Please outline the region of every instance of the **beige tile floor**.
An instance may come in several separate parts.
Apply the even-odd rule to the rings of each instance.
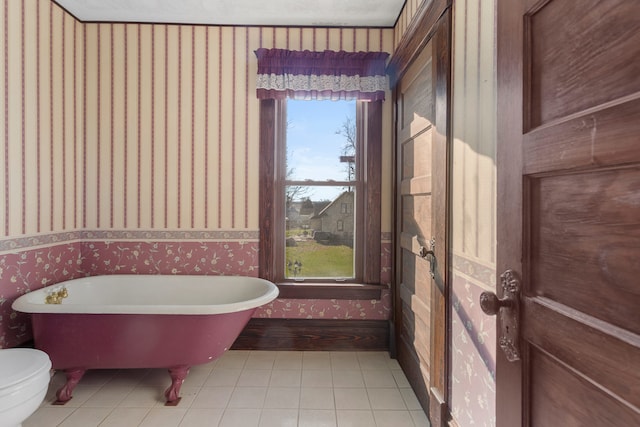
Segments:
[[[428,421],[396,360],[391,359],[387,352],[307,352],[229,351],[219,359],[208,364],[192,367],[181,389],[182,400],[177,407],[164,407],[163,392],[170,382],[166,369],[98,370],[88,371],[75,390],[73,399],[63,406],[52,406],[55,392],[64,382],[64,375],[58,371],[52,379],[48,394],[42,405],[23,425],[27,427],[61,426],[65,427],[116,426],[128,426],[173,427],[177,426],[238,427],[286,427],[290,426],[319,427],[428,427]]]

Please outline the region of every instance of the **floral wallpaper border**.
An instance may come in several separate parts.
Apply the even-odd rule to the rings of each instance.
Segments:
[[[80,277],[105,274],[185,274],[258,276],[258,241],[251,238],[258,235],[256,231],[128,231],[108,230],[61,233],[0,241],[0,248],[5,248],[4,252],[0,251],[0,348],[13,347],[31,339],[29,316],[12,311],[11,305],[15,298],[27,292],[63,281]],[[384,320],[389,318],[391,311],[391,295],[387,288],[380,300],[330,300],[278,299],[258,309],[253,317],[270,318],[290,318]],[[383,241],[381,257],[381,277],[384,283],[390,283],[391,267],[391,244]],[[10,251],[6,248],[16,248]]]
[[[0,239],[0,253],[6,252],[23,250],[41,246],[64,244],[73,241],[80,241],[83,237],[83,231],[77,230],[79,231],[73,231],[53,233],[42,234],[30,236],[24,236],[12,238],[4,238]]]
[[[76,230],[27,236],[0,238],[0,253],[25,249],[29,249],[40,246],[59,244],[76,240],[80,241],[93,240],[213,240],[259,240],[259,230],[253,230],[129,230]]]
[[[258,241],[259,237],[259,230],[156,230],[87,230],[82,232],[82,240],[151,240],[155,241],[160,240],[204,240],[213,241],[217,240],[224,241],[235,240],[254,241]]]
[[[496,283],[496,273],[494,265],[486,265],[479,261],[473,260],[461,255],[453,254],[452,259],[452,270],[464,275],[471,279],[477,284],[486,288],[495,289]]]
[[[480,310],[479,299],[481,292],[495,287],[495,267],[483,265],[475,261],[454,256],[453,266],[462,270],[454,270],[452,276],[452,319],[451,329],[452,337],[451,360],[452,371],[451,404],[452,415],[460,425],[495,426],[495,376],[496,318],[487,316]]]

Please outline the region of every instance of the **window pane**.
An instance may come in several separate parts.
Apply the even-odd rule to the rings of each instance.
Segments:
[[[349,279],[354,277],[354,235],[355,189],[346,187],[303,186],[286,186],[287,196],[294,193],[306,195],[302,197],[287,197],[286,216],[285,277],[289,279],[302,278],[342,278]],[[315,193],[319,196],[308,196]]]
[[[303,101],[287,100],[287,109],[285,203],[286,216],[285,223],[285,279],[315,278],[320,279],[354,278],[354,245],[356,158],[356,101]],[[341,185],[316,185],[332,180]]]
[[[287,150],[287,181],[302,181],[306,180],[321,181],[333,180],[338,181],[349,181],[355,179],[356,107],[355,101],[305,101],[287,100],[287,134],[286,138]]]

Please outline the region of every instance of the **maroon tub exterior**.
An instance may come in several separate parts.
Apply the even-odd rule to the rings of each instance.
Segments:
[[[168,368],[173,382],[165,393],[168,405],[177,405],[180,387],[191,366],[206,363],[221,356],[233,343],[254,313],[256,308],[238,312],[204,315],[119,314],[32,313],[32,319],[35,347],[49,354],[53,369],[64,370],[67,375],[67,383],[57,393],[57,404],[65,404],[72,396],[72,392],[86,369],[133,368]]]
[[[116,314],[83,314],[33,313],[32,318],[35,346],[49,355],[54,369],[84,368],[88,369],[103,368],[149,368],[168,367],[176,365],[194,365],[206,363],[220,356],[230,347],[247,323],[255,309],[240,312],[205,315]]]

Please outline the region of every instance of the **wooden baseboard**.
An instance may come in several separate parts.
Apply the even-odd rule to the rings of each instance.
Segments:
[[[233,345],[231,349],[240,350],[281,350],[300,351],[304,350],[325,351],[389,351],[389,322],[385,320],[339,320],[329,319],[325,320],[309,319],[261,319],[255,318],[250,320],[248,324]]]

